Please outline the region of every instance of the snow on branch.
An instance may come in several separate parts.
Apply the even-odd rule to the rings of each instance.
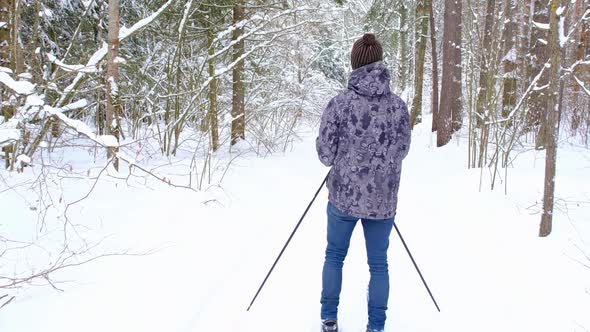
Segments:
[[[531,92],[541,90],[541,87],[538,87],[537,83],[540,80],[546,69],[550,68],[550,64],[546,63],[537,75],[533,80],[517,104],[513,109],[508,116],[502,119],[496,120],[498,121],[493,121],[486,123],[486,125],[497,124],[509,121],[513,118],[516,113]]]
[[[93,73],[97,72],[96,64],[86,65],[69,65],[64,63],[60,60],[56,58],[53,54],[47,53],[47,57],[50,63],[52,63],[63,69],[64,71],[68,72],[77,71],[75,72]]]
[[[202,64],[206,64],[208,60],[218,57],[230,50],[239,41],[252,36],[271,35],[270,39],[254,46],[237,59],[225,67],[219,68],[216,69],[213,76],[204,81],[200,87],[194,90],[196,92],[188,105],[192,105],[203,91],[207,88],[213,79],[222,75],[223,75],[231,70],[239,63],[250,56],[254,52],[269,46],[278,38],[284,36],[285,33],[298,27],[308,24],[310,21],[305,21],[270,31],[261,30],[274,20],[284,16],[304,11],[310,11],[315,9],[307,6],[295,9],[291,9],[283,11],[269,18],[258,26],[241,35],[240,38],[233,40],[222,49],[211,55]],[[176,126],[189,115],[190,109],[188,108],[183,111],[181,116],[175,121],[169,124],[168,129]],[[240,21],[237,25],[243,25],[245,21]],[[234,27],[230,27],[229,29],[236,28]]]
[[[9,89],[13,90],[16,94],[23,95],[28,95],[33,94],[35,85],[29,82],[23,81],[16,81],[5,71],[0,71],[0,82],[7,86]]]
[[[5,123],[0,124],[0,148],[5,146],[10,145],[21,139],[21,133],[19,129],[17,129],[18,122],[14,118],[9,120]]]
[[[246,39],[255,34],[262,29],[277,19],[287,15],[298,13],[304,11],[310,11],[315,9],[309,7],[304,6],[296,9],[291,9],[283,11],[269,18],[261,24],[251,29],[244,33],[238,38],[232,41],[223,48],[215,53],[209,57],[209,59],[217,57],[225,53],[229,50],[235,45],[239,42]],[[217,41],[219,41],[219,36],[223,36],[232,31],[236,29],[236,25],[231,25],[226,31],[219,34]],[[240,27],[246,26],[246,21],[242,21],[237,23]],[[289,29],[287,27],[282,30]]]
[[[533,25],[537,28],[541,30],[550,30],[550,24],[546,23],[542,23],[534,21],[533,20]]]
[[[203,83],[199,89],[196,89],[197,93],[195,93],[191,100],[189,105],[195,104],[194,103],[202,92],[206,89],[214,78],[221,76],[233,69],[236,65],[242,61],[247,58],[253,53],[259,50],[269,46],[278,38],[283,36],[279,34],[275,34],[268,40],[253,47],[234,61],[227,66],[222,68],[217,68],[214,73],[214,75],[208,78]],[[167,128],[172,128],[177,125],[186,118],[189,114],[189,109],[186,109],[178,119],[174,123],[169,124]],[[297,26],[306,24],[303,22],[292,26],[284,28],[280,31],[284,31]]]
[[[48,105],[44,105],[44,111],[48,114],[56,117],[69,127],[81,134],[87,137],[101,146],[112,148],[120,146],[119,145],[117,138],[111,135],[96,135],[89,126],[87,126],[84,122],[67,117],[63,112],[82,108],[87,106],[87,101],[83,99],[60,108],[56,108]]]
[[[574,79],[577,83],[583,90],[589,97],[590,95],[590,91],[589,87],[586,87],[582,81],[577,77],[574,74]]]
[[[101,146],[108,148],[117,148],[120,146],[116,137],[112,135],[96,135],[91,128],[81,121],[72,119],[63,114],[63,112],[84,107],[87,106],[87,101],[83,99],[74,103],[58,108],[46,105],[44,107],[44,111],[53,116],[55,116],[67,126],[73,129]],[[133,158],[121,151],[116,151],[114,156],[128,163],[130,167],[134,167],[163,182],[174,187],[189,189],[194,191],[194,189],[189,186],[178,185],[174,184],[168,179],[164,177],[161,177],[141,166]]]
[[[558,32],[559,44],[561,48],[565,47],[568,41],[568,39],[566,35],[565,34],[565,16],[561,16],[558,23]]]
[[[576,30],[581,24],[581,23],[585,21],[590,20],[590,9],[588,9],[582,16],[574,25],[567,35],[565,35],[563,24],[560,20],[560,45],[565,45],[569,40]]]
[[[187,20],[190,13],[190,9],[192,6],[193,0],[189,0],[191,1],[187,1],[183,15],[183,16],[178,29],[179,39],[182,38]]]
[[[574,72],[578,66],[589,65],[590,65],[590,60],[578,60],[568,68],[563,68],[562,70],[565,72],[564,77]]]
[[[131,35],[144,28],[151,23],[156,19],[176,1],[174,0],[169,0],[164,4],[155,12],[151,15],[135,23],[131,28],[121,27],[119,35],[120,42]]]
[[[174,0],[169,0],[164,4],[155,12],[151,15],[135,23],[131,28],[121,27],[119,35],[119,41],[122,41],[145,27],[151,23],[156,19],[176,1]],[[72,91],[75,90],[85,76],[85,72],[79,72],[70,85],[65,88],[64,92],[58,102],[58,105],[63,105],[69,98]],[[108,44],[103,43],[102,47],[93,54],[84,67],[87,68],[92,67],[96,67],[97,64],[106,57],[108,50]]]

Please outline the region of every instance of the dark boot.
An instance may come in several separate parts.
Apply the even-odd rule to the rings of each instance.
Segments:
[[[330,319],[322,321],[322,332],[338,332],[338,328],[337,321],[335,320],[328,320]]]

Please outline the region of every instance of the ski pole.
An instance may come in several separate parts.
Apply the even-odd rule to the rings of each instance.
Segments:
[[[432,293],[423,276],[415,261],[398,228],[395,222],[394,221],[394,226],[399,237],[400,237],[401,241],[407,252],[423,283],[427,290],[434,304],[440,313],[440,309]]]
[[[327,174],[322,183],[316,192],[313,198],[305,210],[299,221],[292,232],[279,254],[266,276],[252,300],[247,310],[248,312],[258,296],[268,279],[284,252],[299,227],[316,198],[326,182],[328,177]]]

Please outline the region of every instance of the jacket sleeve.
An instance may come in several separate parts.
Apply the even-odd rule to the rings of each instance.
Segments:
[[[316,140],[316,148],[320,161],[326,166],[332,166],[334,162],[338,149],[338,145],[339,139],[338,135],[339,121],[339,111],[334,97],[329,103],[323,112],[321,119],[321,122],[319,130],[319,134]]]
[[[398,126],[399,150],[400,156],[402,160],[408,155],[411,142],[411,133],[410,118],[407,106],[405,102],[402,102],[401,113],[400,118],[400,122]]]

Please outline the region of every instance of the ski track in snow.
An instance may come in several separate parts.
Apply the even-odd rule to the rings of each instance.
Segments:
[[[155,184],[149,189],[110,180],[101,181],[88,200],[72,208],[72,217],[100,223],[105,233],[116,234],[117,244],[134,248],[164,248],[149,256],[108,258],[59,274],[62,279],[76,281],[61,285],[65,293],[39,287],[21,294],[15,302],[0,310],[0,331],[19,332],[101,332],[300,331],[319,331],[319,299],[325,237],[327,190],[322,191],[250,312],[245,311],[257,288],[328,170],[317,159],[312,132],[290,152],[265,158],[239,159],[226,175],[222,189],[196,193]],[[522,168],[509,170],[507,197],[501,189],[490,193],[488,171],[484,170],[484,189],[478,194],[480,170],[465,170],[466,148],[454,141],[442,149],[435,149],[435,141],[424,125],[415,130],[409,157],[404,162],[396,222],[443,311],[436,311],[395,232],[392,236],[389,254],[391,292],[386,331],[412,332],[425,331],[503,331],[583,331],[590,328],[590,294],[585,293],[590,287],[590,271],[568,257],[574,251],[571,244],[580,234],[588,240],[590,213],[588,204],[568,213],[577,226],[562,213],[556,212],[553,235],[543,240],[537,237],[539,216],[526,208],[541,200],[544,155],[532,151],[518,158]],[[339,319],[343,332],[364,331],[366,320],[366,287],[369,277],[362,234],[358,223],[345,264]],[[588,152],[564,149],[559,152],[557,197],[566,198],[589,192],[588,164],[582,164],[581,153],[588,161]],[[11,196],[0,192],[0,210],[9,212],[14,222],[34,222],[36,215],[25,206],[20,197]],[[218,203],[201,204],[211,197],[218,198]],[[85,187],[74,191],[73,198],[86,191]]]

